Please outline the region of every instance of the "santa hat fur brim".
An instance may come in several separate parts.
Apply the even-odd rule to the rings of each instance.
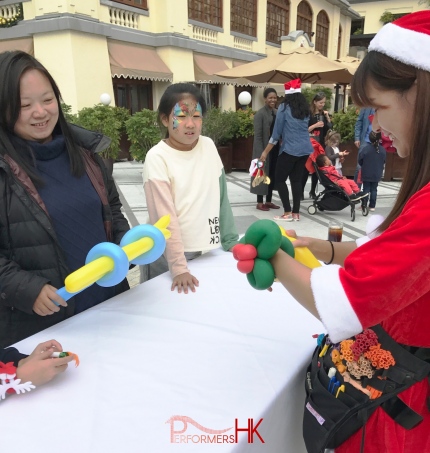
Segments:
[[[406,64],[423,70],[430,71],[430,38],[428,34],[413,31],[399,26],[393,23],[389,23],[382,28],[371,41],[368,50],[382,53],[396,60]]]
[[[290,94],[299,93],[301,92],[301,88],[296,88],[298,89],[291,89],[285,90],[285,94]]]

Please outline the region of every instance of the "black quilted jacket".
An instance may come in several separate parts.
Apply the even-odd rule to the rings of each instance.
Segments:
[[[43,208],[43,203],[25,172],[9,159],[0,155],[0,348],[8,346],[67,318],[74,314],[74,302],[73,298],[68,301],[68,306],[49,316],[42,317],[32,312],[32,307],[43,286],[48,283],[58,288],[64,287],[64,279],[70,272],[48,215]],[[78,144],[86,151],[85,158],[86,170],[103,203],[104,224],[107,236],[113,242],[119,244],[122,237],[129,229],[128,223],[120,211],[121,205],[114,181],[107,173],[105,167],[96,153],[105,149],[111,141],[105,136],[73,126],[72,130]],[[117,286],[117,294],[129,288],[126,280]]]

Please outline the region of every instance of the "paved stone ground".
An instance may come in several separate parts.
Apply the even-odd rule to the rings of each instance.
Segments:
[[[357,206],[355,222],[351,221],[350,211],[349,207],[337,212],[319,211],[314,215],[310,215],[306,210],[311,203],[310,198],[301,202],[300,217],[300,222],[280,222],[284,227],[295,229],[300,235],[311,236],[326,239],[329,220],[341,220],[344,224],[343,240],[354,240],[364,235],[367,222],[373,213],[366,217],[362,216],[361,209]],[[135,162],[116,162],[114,166],[114,176],[119,192],[123,206],[123,211],[131,226],[148,222],[147,208],[142,181],[142,164]],[[249,192],[249,174],[244,171],[235,171],[227,175],[227,184],[230,201],[239,233],[243,234],[249,226],[258,219],[272,219],[274,215],[282,214],[282,209],[265,212],[256,209],[256,196]],[[378,189],[378,196],[375,214],[386,216],[392,207],[400,186],[400,181],[392,181],[390,182],[380,182]],[[140,280],[140,271],[138,266],[129,272],[128,278],[131,286],[138,284]],[[280,204],[279,197],[275,191],[272,201],[276,204]],[[309,190],[310,180],[304,192],[307,197]]]

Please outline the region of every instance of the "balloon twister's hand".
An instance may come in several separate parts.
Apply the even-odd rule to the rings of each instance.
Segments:
[[[173,278],[171,289],[173,292],[177,286],[178,293],[181,293],[183,289],[185,294],[188,294],[188,287],[190,287],[191,291],[194,292],[197,290],[194,288],[199,286],[199,282],[196,277],[187,272]]]
[[[39,386],[51,380],[58,374],[63,372],[67,369],[68,363],[74,359],[73,355],[61,358],[51,358],[52,352],[61,352],[62,348],[61,344],[54,340],[52,340],[39,344],[29,356],[19,361],[17,371],[17,378],[21,379],[22,383],[30,381],[36,386]]]
[[[60,311],[60,307],[56,305],[53,301],[59,304],[60,306],[67,307],[66,301],[56,293],[57,289],[47,283],[42,289],[39,294],[33,306],[33,311],[37,314],[41,316],[51,315],[56,312]]]
[[[285,230],[286,234],[290,237],[296,239],[296,240],[291,242],[294,248],[301,247],[309,247],[310,243],[309,238],[305,237],[301,237],[297,236],[297,234],[295,230]]]

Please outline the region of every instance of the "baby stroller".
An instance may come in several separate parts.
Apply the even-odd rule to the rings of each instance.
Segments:
[[[313,165],[320,184],[324,187],[323,191],[319,193],[307,210],[309,214],[314,215],[316,214],[317,210],[324,211],[340,211],[350,205],[351,211],[351,221],[355,221],[355,206],[360,203],[363,216],[368,216],[369,210],[366,204],[362,203],[363,199],[355,200],[347,195],[343,189],[333,182],[320,170],[314,161]]]

